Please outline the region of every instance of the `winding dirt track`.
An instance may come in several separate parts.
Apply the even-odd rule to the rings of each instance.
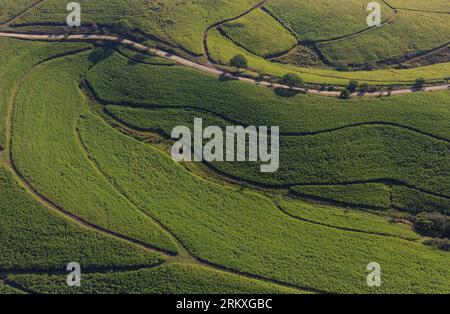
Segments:
[[[319,95],[333,97],[339,97],[341,92],[335,91],[323,91],[312,89],[307,89],[295,87],[292,88],[286,85],[280,84],[276,84],[266,81],[260,81],[253,79],[234,75],[230,73],[215,68],[211,65],[200,64],[164,51],[159,49],[151,48],[128,39],[124,39],[117,36],[85,34],[86,35],[47,35],[29,34],[5,32],[0,32],[0,37],[12,38],[26,40],[57,41],[104,41],[115,42],[127,47],[143,52],[150,53],[163,58],[168,59],[181,65],[201,71],[210,74],[218,76],[224,76],[227,78],[257,85],[275,88],[290,89],[296,91],[314,95]],[[407,94],[417,92],[445,91],[450,89],[450,84],[425,87],[419,90],[409,89],[402,89],[390,91],[384,91],[368,92],[362,95],[358,93],[353,93],[352,96],[368,97],[372,97]]]

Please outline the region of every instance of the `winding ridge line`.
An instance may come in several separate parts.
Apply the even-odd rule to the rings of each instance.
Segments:
[[[333,91],[325,91],[295,87],[291,87],[286,85],[265,81],[261,81],[253,79],[235,75],[225,71],[217,69],[210,65],[200,64],[158,49],[153,48],[140,44],[128,39],[124,39],[116,36],[96,35],[89,34],[81,35],[48,35],[28,34],[18,33],[0,32],[0,37],[5,37],[19,39],[51,41],[82,41],[86,42],[105,41],[115,42],[138,51],[152,54],[164,58],[168,59],[184,66],[217,76],[223,76],[227,78],[236,80],[252,84],[273,88],[289,89],[295,91],[315,95],[334,97],[339,97],[341,92]],[[445,91],[450,89],[450,84],[446,84],[420,88],[422,89],[403,89],[383,92],[385,91],[367,92],[362,95],[356,92],[351,96],[368,97],[376,97],[405,94],[417,92]],[[325,77],[335,77],[333,76],[321,75]],[[308,73],[306,70],[302,72]]]

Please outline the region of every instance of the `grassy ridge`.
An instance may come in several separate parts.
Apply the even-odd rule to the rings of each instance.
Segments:
[[[220,81],[215,77],[209,76],[194,70],[178,67],[162,67],[138,64],[133,66],[128,64],[128,60],[119,55],[114,55],[92,69],[88,74],[87,78],[97,95],[106,102],[122,104],[132,103],[148,107],[157,106],[177,106],[192,107],[207,110],[232,119],[244,125],[278,125],[283,133],[318,131],[337,128],[359,123],[376,121],[394,123],[412,127],[450,140],[450,126],[447,122],[450,118],[450,110],[448,104],[450,97],[450,92],[441,92],[390,97],[378,99],[368,98],[343,101],[338,99],[305,95],[299,95],[295,97],[279,97],[270,89],[234,81]]]
[[[282,53],[292,48],[297,42],[296,38],[287,30],[268,14],[261,10],[254,10],[253,12],[235,21],[224,24],[219,29],[224,32],[228,38],[232,39],[236,43],[253,53],[260,56],[265,57]]]
[[[156,149],[118,133],[94,116],[86,115],[82,120],[79,128],[82,140],[102,171],[136,203],[143,204],[165,225],[172,230],[191,251],[202,258],[241,271],[254,273],[295,284],[329,291],[342,292],[370,291],[366,284],[364,271],[367,264],[375,260],[381,263],[385,274],[383,287],[375,292],[387,292],[430,291],[449,292],[447,283],[450,276],[448,254],[430,249],[421,244],[395,239],[388,241],[382,237],[332,229],[303,222],[291,218],[282,213],[267,199],[256,194],[232,190],[197,178]]]
[[[93,22],[100,24],[112,25],[122,19],[127,19],[136,27],[195,54],[203,54],[203,33],[209,26],[218,21],[236,16],[255,5],[259,0],[224,0],[220,1],[200,0],[169,0],[159,1],[123,0],[111,0],[106,4],[102,2],[85,0],[78,1],[83,9],[83,16],[82,23],[88,25]],[[16,22],[17,24],[36,23],[46,23],[50,22],[61,24],[65,23],[67,15],[66,6],[66,1],[58,0],[48,0]]]
[[[162,257],[152,253],[146,252],[139,248],[130,246],[125,243],[78,226],[55,214],[32,198],[15,180],[9,172],[0,165],[0,186],[2,193],[0,205],[1,226],[0,231],[0,244],[2,251],[0,258],[0,269],[4,271],[10,269],[32,269],[36,270],[55,269],[64,269],[69,262],[75,261],[87,268],[139,265],[151,265],[160,263],[164,261]]]
[[[83,274],[82,287],[67,287],[65,276],[57,275],[10,275],[8,279],[23,287],[42,293],[64,293],[71,294],[78,293],[123,294],[234,294],[238,293],[251,294],[263,293],[267,294],[278,293],[298,293],[298,291],[250,279],[240,277],[240,276],[209,269],[202,266],[185,264],[167,264],[154,268],[120,273],[98,274]]]
[[[311,205],[300,201],[284,200],[280,200],[279,205],[284,211],[295,217],[325,225],[334,227],[354,230],[358,230],[364,232],[389,235],[414,240],[420,237],[406,225],[389,221],[387,218],[361,211],[354,211],[328,206]]]
[[[4,38],[0,38],[0,62],[2,66],[0,69],[0,147],[4,148],[6,140],[6,116],[9,99],[14,88],[23,74],[35,64],[41,60],[62,53],[80,48],[88,47],[84,44],[68,43],[63,43],[55,45],[49,43],[24,41],[10,39]]]
[[[66,210],[96,225],[172,252],[176,252],[176,248],[166,233],[116,191],[95,169],[81,149],[75,130],[79,115],[87,106],[78,86],[81,74],[90,66],[88,53],[51,61],[36,68],[26,79],[20,89],[15,103],[14,124],[14,138],[12,151],[15,164],[23,176],[41,193]]]
[[[446,14],[437,14],[420,12],[404,11],[399,11],[394,21],[387,25],[349,39],[326,43],[319,43],[317,47],[327,59],[338,65],[357,64],[363,64],[369,62],[373,62],[402,56],[406,54],[421,51],[426,51],[443,45],[449,41],[450,35],[450,16]]]

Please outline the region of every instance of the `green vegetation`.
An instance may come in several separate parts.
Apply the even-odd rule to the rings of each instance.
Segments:
[[[0,282],[0,295],[5,294],[22,294],[22,292],[21,291],[11,287],[7,285]]]
[[[290,73],[285,75],[281,78],[280,83],[287,85],[291,87],[302,87],[303,85],[303,81],[297,74],[293,73],[293,74]]]
[[[406,187],[398,186],[392,186],[392,205],[396,208],[402,209],[407,211],[411,213],[417,213],[423,211],[438,211],[448,215],[450,212],[450,199],[431,195],[427,195],[423,193],[418,193],[418,191]]]
[[[171,252],[176,252],[176,248],[166,233],[110,185],[104,177],[98,173],[82,151],[75,132],[76,126],[80,113],[88,107],[78,87],[82,72],[87,70],[90,64],[87,52],[77,56],[49,61],[33,70],[23,82],[16,99],[14,117],[14,139],[12,145],[13,160],[20,173],[25,177],[36,190],[69,212],[91,223],[112,231]]]
[[[232,274],[214,270],[201,266],[185,264],[167,264],[155,268],[145,269],[135,271],[103,274],[84,274],[82,287],[68,287],[66,283],[66,277],[59,275],[10,275],[8,279],[23,287],[42,293],[91,293],[114,294],[211,294],[262,293],[268,294],[277,293],[298,293],[297,290],[285,288],[271,284],[245,278]]]
[[[390,197],[391,193],[389,187],[383,184],[375,183],[369,183],[365,184],[338,185],[322,186],[318,185],[310,186],[295,186],[289,189],[295,194],[304,196],[326,200],[330,200],[350,205],[367,207],[384,208],[389,208],[390,204]]]
[[[3,23],[12,18],[35,3],[39,1],[37,0],[2,0],[1,3],[0,19],[0,23]]]
[[[328,60],[338,65],[361,64],[380,61],[393,58],[398,58],[411,53],[429,50],[444,45],[449,41],[450,33],[450,19],[449,15],[409,11],[399,11],[393,22],[369,32],[353,37],[347,39],[329,42],[320,43],[316,46]]]
[[[4,270],[13,269],[41,270],[52,269],[64,269],[69,262],[76,261],[82,264],[86,268],[112,267],[136,265],[153,265],[165,261],[161,256],[147,252],[140,248],[132,246],[123,242],[79,226],[61,217],[39,203],[34,199],[16,182],[14,177],[0,165],[0,188],[2,192],[2,201],[0,205],[1,226],[0,231],[0,244],[2,251],[0,258],[0,269]]]
[[[333,229],[293,219],[282,213],[267,199],[257,194],[233,189],[210,183],[193,175],[181,166],[173,162],[170,157],[150,146],[118,133],[91,114],[85,114],[79,126],[81,139],[100,170],[130,199],[139,204],[143,204],[195,254],[203,259],[241,271],[258,274],[294,284],[333,292],[369,292],[362,271],[369,261],[377,260],[383,265],[385,282],[378,292],[420,292],[431,291],[448,292],[448,280],[450,276],[448,253],[436,251],[418,243],[397,239],[387,240],[383,237]],[[173,184],[175,177],[177,184]]]
[[[211,25],[224,19],[237,16],[257,3],[260,0],[223,0],[219,1],[201,0],[175,0],[153,1],[131,0],[116,0],[108,1],[108,5],[102,2],[86,0],[78,1],[83,9],[83,23],[88,26],[94,22],[98,24],[114,25],[118,21],[128,17],[131,23],[130,27],[134,27],[170,43],[175,46],[179,46],[186,50],[199,55],[203,54],[203,32]],[[66,1],[58,0],[48,0],[40,6],[32,10],[16,22],[16,24],[39,23],[65,23],[67,14],[66,7]]]
[[[207,46],[210,57],[218,64],[227,65],[231,57],[237,54],[241,54],[245,56],[248,61],[249,66],[249,70],[255,71],[269,75],[281,77],[287,73],[297,73],[304,79],[306,83],[332,85],[340,85],[345,86],[349,80],[353,79],[373,85],[408,84],[413,84],[415,80],[418,76],[422,76],[430,81],[441,81],[447,77],[450,70],[450,62],[408,69],[385,69],[370,71],[362,71],[344,72],[326,69],[301,67],[273,62],[252,54],[232,42],[223,36],[217,30],[213,29],[209,31]],[[372,43],[367,44],[372,45]]]
[[[442,214],[433,212],[434,213],[422,213],[418,214],[415,218],[415,227],[419,232],[429,236],[436,237],[446,237],[450,239],[450,217]]]
[[[118,55],[113,55],[96,66],[88,73],[87,78],[99,98],[113,104],[132,104],[147,107],[177,107],[202,109],[245,125],[279,125],[281,133],[297,133],[323,131],[361,123],[377,122],[398,124],[409,127],[443,138],[450,140],[450,123],[450,110],[448,104],[450,97],[450,92],[440,92],[380,98],[364,98],[345,101],[332,98],[299,94],[292,98],[279,97],[270,89],[230,80],[222,81],[215,77],[209,76],[194,70],[180,67],[162,67],[139,64],[131,66],[126,59]]]
[[[420,238],[417,234],[412,231],[410,227],[404,224],[392,222],[387,218],[366,212],[354,210],[344,209],[328,206],[312,205],[295,200],[281,200],[278,205],[283,211],[294,217],[304,220],[317,223],[322,225],[344,229],[393,236],[412,240]]]
[[[404,9],[421,10],[428,11],[445,12],[449,12],[449,8],[448,4],[440,0],[429,0],[425,2],[418,0],[388,0],[389,4],[397,8]]]
[[[6,115],[8,109],[8,105],[11,95],[14,91],[16,86],[25,72],[41,60],[73,50],[86,48],[86,44],[62,43],[58,45],[42,42],[34,42],[0,38],[0,68],[0,147],[4,149],[6,141],[6,130],[7,126]]]
[[[231,58],[230,62],[230,66],[235,67],[239,70],[239,69],[246,68],[248,65],[248,63],[246,59],[243,55],[237,55],[232,58]]]
[[[280,54],[290,49],[298,43],[295,37],[267,13],[259,9],[253,11],[249,14],[239,19],[220,26],[220,30],[229,38],[239,45],[251,52],[262,57],[266,57]]]
[[[287,28],[295,33],[299,41],[315,41],[336,38],[354,33],[367,28],[366,18],[368,14],[366,8],[369,1],[365,0],[279,0],[275,1],[270,1],[266,4],[266,8]],[[386,5],[382,4],[382,14],[384,21],[394,14]]]

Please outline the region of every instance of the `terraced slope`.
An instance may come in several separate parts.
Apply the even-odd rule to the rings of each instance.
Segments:
[[[418,0],[388,0],[387,2],[394,7],[400,9],[404,9],[424,11],[446,12],[450,12],[449,4],[444,1],[438,0],[429,0],[425,2]]]
[[[159,267],[134,271],[103,274],[84,274],[83,279],[83,285],[74,289],[67,287],[64,276],[56,275],[12,275],[7,278],[18,285],[40,293],[90,293],[113,294],[209,294],[230,294],[243,293],[256,294],[263,293],[267,294],[278,293],[298,293],[297,290],[286,288],[263,282],[245,279],[240,276],[219,271],[196,265],[174,263],[176,264],[166,264]]]
[[[80,114],[87,106],[78,86],[81,74],[91,65],[87,59],[91,52],[87,52],[79,56],[49,61],[30,72],[20,87],[15,103],[12,151],[12,159],[18,171],[38,193],[42,194],[65,210],[92,224],[141,242],[169,252],[176,252],[176,247],[164,231],[153,223],[151,219],[129,202],[105,180],[103,176],[97,172],[87,157],[80,149],[80,145],[74,132]],[[64,82],[62,89],[60,83]],[[27,95],[33,95],[32,99]]]

